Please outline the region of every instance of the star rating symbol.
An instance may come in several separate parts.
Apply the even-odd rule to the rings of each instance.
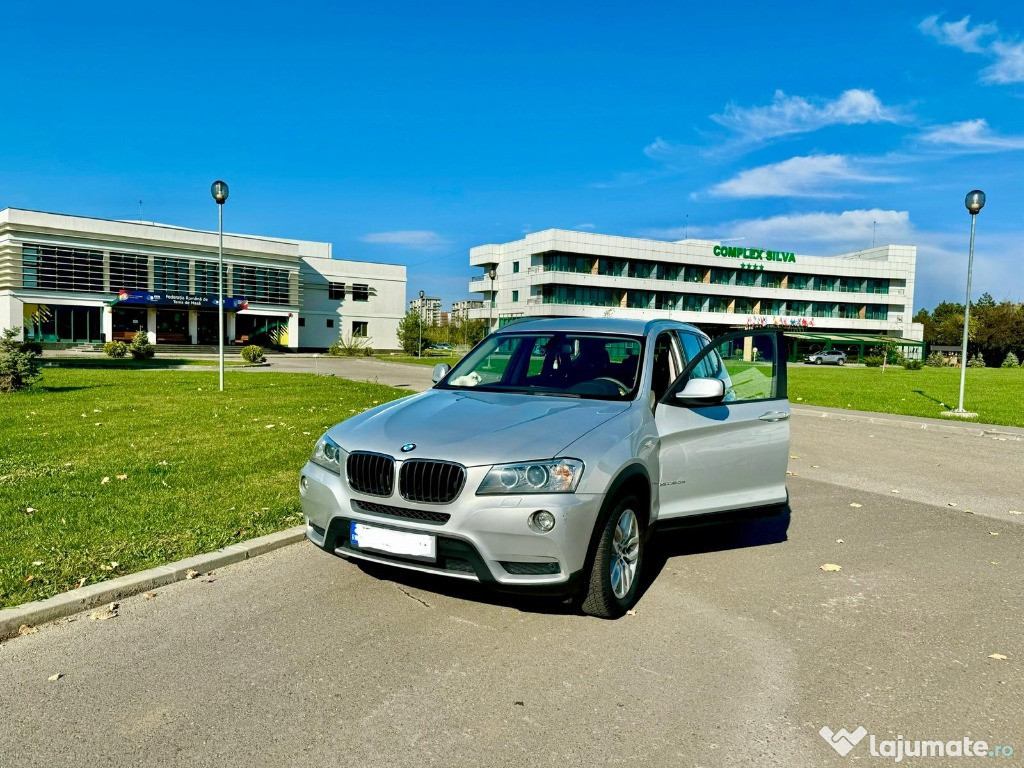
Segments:
[[[765,265],[761,264],[753,264],[741,263],[741,269],[747,269],[751,270],[758,271],[758,270],[763,271]]]

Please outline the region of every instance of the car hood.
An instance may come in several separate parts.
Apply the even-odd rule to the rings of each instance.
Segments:
[[[493,392],[433,389],[419,395],[387,403],[332,427],[327,433],[346,451],[373,451],[398,457],[444,459],[471,466],[556,457],[561,449],[628,408],[629,403]],[[402,454],[401,447],[407,444],[416,444],[412,451]]]

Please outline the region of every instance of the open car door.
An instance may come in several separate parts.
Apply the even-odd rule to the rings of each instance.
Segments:
[[[655,421],[660,436],[660,506],[658,517],[663,520],[701,514],[782,504],[788,499],[785,484],[789,445],[790,406],[787,395],[785,339],[782,331],[760,330],[733,331],[706,343],[703,337],[680,332],[687,359],[684,369],[668,389],[656,408]]]

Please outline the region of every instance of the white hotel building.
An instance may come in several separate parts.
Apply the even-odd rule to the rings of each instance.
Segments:
[[[767,325],[789,327],[795,337],[819,347],[869,346],[880,335],[899,338],[907,356],[918,356],[924,326],[912,322],[916,253],[916,246],[888,245],[836,256],[811,256],[697,240],[672,242],[561,230],[544,230],[509,243],[484,245],[470,249],[470,264],[482,270],[469,284],[469,292],[484,294],[484,307],[473,311],[473,317],[493,320],[496,328],[518,318],[572,316],[639,318],[667,317],[697,325],[713,336],[730,328]]]
[[[24,337],[44,342],[77,343],[128,339],[142,329],[155,344],[217,345],[218,233],[162,224],[98,219],[9,208],[0,210],[0,328],[19,327]],[[336,342],[340,336],[364,337],[376,349],[398,349],[397,325],[405,313],[406,268],[400,265],[333,259],[331,243],[224,233],[225,342],[229,344],[276,344],[286,348],[323,349]]]

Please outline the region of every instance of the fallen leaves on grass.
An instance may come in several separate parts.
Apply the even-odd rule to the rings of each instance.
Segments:
[[[115,569],[121,565],[117,561],[112,561],[108,564],[104,564],[99,566],[100,570],[105,571],[111,571]]]
[[[18,630],[18,635],[23,636],[39,632],[37,628],[26,624],[21,624]]]
[[[32,565],[38,567],[38,566],[42,566],[45,562],[37,560],[32,562]]]
[[[101,480],[101,484],[108,484],[110,481],[110,477],[108,476],[104,476]]]
[[[73,588],[76,589],[81,588],[86,583],[87,579],[87,577],[81,577],[78,582],[78,584]]]
[[[127,474],[118,474],[117,476],[116,474],[116,479],[120,481],[123,481],[127,479]]]
[[[840,565],[832,563],[826,563],[820,566],[820,570],[827,572],[838,572],[842,570],[842,568]]]
[[[91,612],[89,619],[103,621],[117,617],[119,604],[115,602],[111,602],[106,608]]]

